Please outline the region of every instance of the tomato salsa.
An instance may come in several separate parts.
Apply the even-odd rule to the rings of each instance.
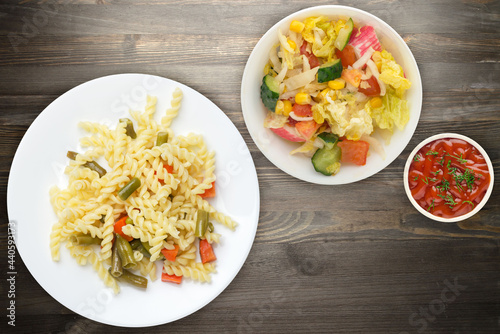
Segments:
[[[453,138],[443,138],[431,142],[422,147],[413,158],[409,169],[408,178],[409,188],[414,199],[421,207],[436,216],[447,218],[451,218],[463,215],[471,211],[481,202],[487,191],[490,181],[490,174],[486,160],[476,147],[461,139]]]

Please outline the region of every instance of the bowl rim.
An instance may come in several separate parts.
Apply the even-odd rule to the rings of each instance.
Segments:
[[[405,192],[409,200],[420,213],[429,218],[436,221],[448,223],[452,223],[462,221],[471,217],[481,210],[488,200],[492,192],[494,183],[494,171],[492,163],[486,151],[475,141],[467,136],[455,133],[441,133],[429,137],[420,142],[411,152],[408,157],[404,168],[403,179]],[[431,142],[442,138],[454,138],[463,140],[474,146],[483,156],[487,164],[490,175],[490,183],[486,192],[486,193],[480,203],[471,211],[463,215],[451,218],[445,218],[433,215],[433,214],[423,209],[416,201],[413,197],[410,191],[408,177],[409,169],[415,155],[422,147]]]
[[[282,171],[291,176],[300,180],[310,183],[325,185],[337,185],[348,184],[361,181],[374,175],[380,172],[389,166],[396,158],[402,154],[413,136],[421,116],[423,100],[423,87],[421,74],[416,60],[411,50],[400,34],[384,20],[369,12],[355,7],[342,5],[321,5],[303,8],[287,15],[274,24],[262,35],[254,46],[247,60],[242,76],[240,90],[240,98],[244,122],[252,140],[263,155],[275,166]],[[375,171],[361,177],[356,177],[354,181],[347,180],[342,181],[334,180],[327,178],[319,180],[308,175],[296,171],[281,164],[278,159],[274,158],[271,153],[262,148],[257,135],[252,129],[251,123],[245,110],[250,107],[249,97],[246,93],[248,88],[252,83],[247,80],[250,70],[249,65],[252,59],[257,57],[258,50],[262,44],[265,44],[270,35],[275,34],[279,27],[288,21],[292,21],[294,18],[306,15],[310,15],[325,10],[329,11],[342,10],[351,11],[360,15],[365,20],[374,20],[381,26],[401,44],[403,52],[410,62],[415,73],[415,88],[415,100],[410,109],[416,120],[415,124],[410,128],[412,132],[405,145],[399,148],[397,153],[391,161],[387,160]],[[408,132],[408,123],[404,130]],[[334,14],[324,14],[330,16]]]

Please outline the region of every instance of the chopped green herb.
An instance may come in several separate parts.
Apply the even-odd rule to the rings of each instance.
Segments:
[[[429,150],[426,154],[426,156],[429,155],[437,156],[439,153],[435,151],[430,150],[430,152]]]
[[[450,208],[454,208],[452,207],[457,204],[451,195],[452,194],[447,194],[447,196],[445,196],[440,194],[436,195],[438,196],[444,200],[445,200],[445,204],[449,206]]]
[[[425,179],[421,179],[424,183],[428,185],[428,183],[427,176]]]
[[[474,203],[468,200],[463,202],[463,203],[467,203],[473,206],[471,207],[474,208]]]
[[[445,158],[443,156],[438,162],[439,166],[440,164],[442,168],[443,167],[445,162]]]
[[[433,172],[431,171],[430,173],[436,176],[439,174],[440,174],[441,170],[440,170]]]
[[[428,208],[427,211],[429,211],[429,212],[434,209],[434,203],[435,199],[432,199],[431,203]]]
[[[435,178],[428,178],[428,181],[432,182],[436,182],[439,181]]]
[[[450,184],[448,180],[444,179],[442,179],[440,185],[436,186],[437,189],[442,192],[450,189]]]
[[[418,176],[415,176],[413,179],[413,181],[417,181],[418,180]]]
[[[474,182],[476,178],[474,173],[475,172],[470,169],[466,169],[464,173],[460,175],[457,176],[457,182],[461,182],[465,181],[468,188],[471,189],[473,188]]]
[[[413,159],[415,162],[419,162],[420,160],[420,155],[418,154],[416,155],[415,156]]]
[[[461,153],[459,157],[458,154],[453,155],[449,155],[454,158],[461,164],[466,164],[468,160],[463,158],[463,154]]]

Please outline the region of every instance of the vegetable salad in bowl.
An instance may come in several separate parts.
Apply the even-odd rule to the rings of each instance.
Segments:
[[[315,170],[325,175],[336,175],[343,164],[365,165],[371,148],[384,156],[383,145],[371,135],[376,131],[391,135],[394,129],[403,130],[410,119],[409,107],[404,94],[411,87],[411,83],[406,77],[403,69],[379,41],[375,28],[369,24],[356,26],[352,18],[332,19],[326,16],[310,16],[303,20],[292,20],[287,31],[278,30],[279,42],[270,49],[268,62],[265,66],[260,93],[261,99],[268,112],[263,126],[270,129],[277,135],[291,142],[303,143],[290,153],[309,156]]]

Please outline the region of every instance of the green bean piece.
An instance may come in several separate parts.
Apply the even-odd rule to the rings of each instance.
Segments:
[[[70,241],[75,245],[84,245],[101,244],[102,240],[96,237],[92,237],[87,235],[83,235],[77,236],[74,235],[70,236]]]
[[[100,178],[101,177],[102,177],[107,173],[105,169],[98,164],[97,162],[93,161],[89,161],[84,164],[81,166],[86,167],[98,173]]]
[[[123,270],[121,258],[120,258],[118,250],[118,242],[115,241],[112,248],[112,252],[111,263],[110,272],[113,277],[119,277],[123,274]]]
[[[125,201],[136,189],[140,187],[141,183],[139,179],[137,177],[133,177],[125,186],[118,191],[118,195],[121,199]]]
[[[151,255],[141,243],[137,248],[136,250],[140,251],[143,255],[149,258],[150,258]],[[160,259],[161,259],[161,257],[157,258]]]
[[[99,177],[103,177],[107,172],[104,168],[100,166],[97,162],[93,161],[89,161],[83,164],[82,163],[82,167],[85,167],[97,172],[99,175]],[[72,151],[68,151],[67,153],[67,157],[72,160],[76,160],[76,155],[77,157],[78,153]]]
[[[130,224],[128,225],[133,224],[133,220],[129,217],[127,217],[126,222],[126,224]]]
[[[119,255],[122,262],[122,267],[126,269],[129,269],[135,266],[136,264],[133,254],[133,251],[131,245],[122,237],[118,234],[115,234],[116,240],[115,238],[115,243],[117,243],[117,250]]]
[[[118,278],[121,281],[125,281],[135,286],[146,289],[148,281],[147,278],[137,275],[136,275],[132,273],[127,270],[123,270],[123,274]]]
[[[195,232],[195,236],[198,237],[202,237],[205,235],[208,225],[208,220],[209,216],[207,211],[199,209],[197,213],[197,219]]]
[[[134,129],[133,124],[133,123],[130,119],[126,118],[121,118],[119,121],[123,123],[125,123],[126,127],[125,126],[126,132],[126,134],[133,139],[135,139],[137,136]]]
[[[138,245],[142,245],[140,239],[135,239],[129,242],[129,243],[132,249],[135,250],[140,246]]]
[[[68,151],[67,153],[67,157],[72,160],[76,160],[76,157],[78,153],[77,153],[73,151]]]
[[[210,233],[213,233],[214,231],[214,226],[210,221],[208,224],[208,229]]]
[[[165,143],[167,143],[168,139],[168,133],[166,132],[158,132],[157,136],[156,145],[156,146],[160,146]]]
[[[146,253],[142,253],[146,256],[149,257],[151,256],[151,252],[150,251],[151,247],[149,243],[147,242],[141,242],[142,246],[143,246],[144,250]],[[163,254],[161,252],[157,260],[163,260],[164,258]],[[146,254],[147,252],[147,256]]]

